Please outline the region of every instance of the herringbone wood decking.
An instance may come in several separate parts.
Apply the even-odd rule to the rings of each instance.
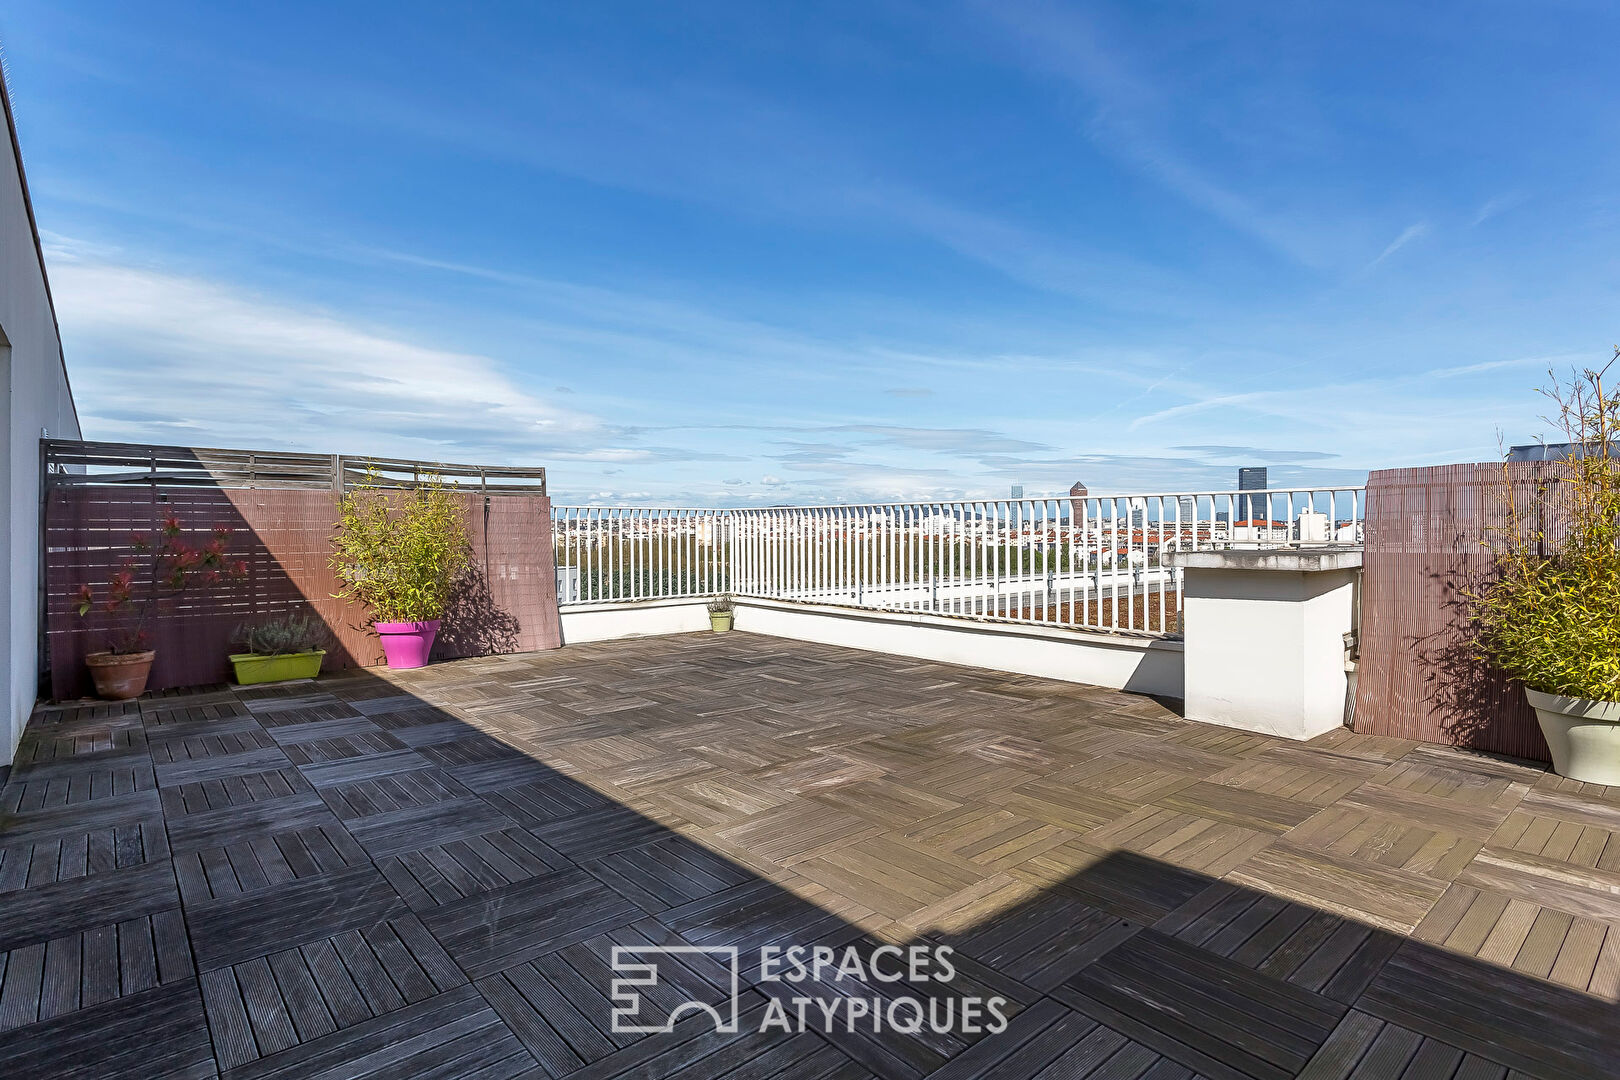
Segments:
[[[1185,722],[1157,702],[1123,693],[733,633],[643,640],[443,664],[415,673],[364,672],[268,689],[211,691],[40,711],[0,798],[0,1076],[863,1077],[1404,1077],[1612,1077],[1620,1046],[1620,792],[1581,788],[1531,767],[1340,732],[1306,746]],[[955,948],[955,979],[920,989],[833,976],[790,987],[743,965],[740,1034],[717,1033],[708,1015],[689,1014],[664,1035],[612,1030],[614,947],[855,946],[921,943]],[[771,998],[893,999],[905,992],[941,1005],[999,994],[1011,1019],[1003,1033],[874,1031],[866,1024],[759,1029]],[[726,1001],[729,978],[713,954],[664,960],[648,1008]]]

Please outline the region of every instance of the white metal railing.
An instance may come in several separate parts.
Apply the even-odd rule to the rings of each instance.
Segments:
[[[561,605],[710,595],[733,590],[728,566],[730,510],[669,507],[553,507],[552,524],[558,579],[558,598]]]
[[[1365,499],[1362,488],[1243,491],[732,509],[558,507],[553,512],[561,604],[709,595],[715,592],[900,611],[923,611],[1021,623],[1166,634],[1177,631],[1183,574],[1161,560],[1164,552],[1224,548],[1273,548],[1361,542]]]

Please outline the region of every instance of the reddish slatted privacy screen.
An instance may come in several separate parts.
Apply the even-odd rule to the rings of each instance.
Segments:
[[[1377,471],[1369,475],[1360,658],[1354,726],[1357,731],[1440,743],[1546,761],[1548,750],[1522,690],[1480,659],[1470,639],[1466,594],[1491,580],[1494,552],[1510,519],[1498,497],[1504,483],[1510,486],[1524,528],[1544,530],[1553,544],[1561,532],[1558,517],[1538,495],[1557,497],[1555,463],[1491,463]]]
[[[163,603],[148,635],[158,653],[148,688],[156,690],[229,681],[230,636],[239,623],[306,607],[321,615],[336,639],[325,660],[326,669],[381,664],[381,651],[363,609],[333,597],[337,584],[328,565],[329,541],[337,515],[336,477],[355,479],[354,461],[304,454],[315,462],[339,462],[335,470],[269,477],[262,472],[224,476],[168,467],[177,456],[248,452],[119,447],[132,463],[147,449],[157,462],[150,481],[110,472],[108,482],[86,482],[86,476],[49,477],[45,522],[46,633],[52,698],[60,700],[92,692],[82,656],[103,646],[110,623],[103,613],[81,619],[75,611],[77,590],[87,582],[99,593],[130,556],[130,533],[153,533],[171,512],[189,529],[231,528],[231,555],[249,566],[246,581],[190,591]],[[446,658],[555,648],[560,644],[549,500],[538,485],[521,494],[484,494],[475,483],[458,496],[465,503],[477,574],[444,621],[434,656]],[[110,444],[51,443],[46,447],[46,464],[53,469],[98,456],[80,449]],[[116,455],[101,455],[109,469]]]

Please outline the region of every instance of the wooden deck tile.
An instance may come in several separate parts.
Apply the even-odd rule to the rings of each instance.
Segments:
[[[1088,846],[1082,841],[1073,841],[1029,860],[1009,871],[1019,878],[1072,893],[1091,906],[1136,923],[1150,924],[1184,903],[1209,884],[1208,876],[1128,852],[1105,852]]]
[[[464,986],[258,1059],[224,1074],[232,1080],[289,1080],[294,1077],[417,1076],[430,1077],[478,1076],[490,1080],[505,1080],[533,1069],[536,1063],[472,986]]]
[[[601,859],[582,861],[580,866],[649,913],[656,913],[691,902],[746,882],[751,874],[693,842],[673,837],[653,844],[608,855]]]
[[[734,946],[747,953],[766,945],[790,942],[808,947],[836,942],[838,947],[862,937],[861,922],[880,922],[869,908],[811,882],[794,882],[791,891],[758,879],[659,914],[657,920],[694,945]]]
[[[216,1076],[216,1072],[195,979],[161,986],[24,1027],[0,1032],[0,1075],[36,1078],[81,1078],[89,1076],[111,1080],[176,1080]]]
[[[130,867],[167,858],[169,853],[167,834],[160,816],[144,816],[140,819],[119,824],[115,818],[102,825],[85,828],[74,822],[71,816],[56,818],[61,826],[34,831],[38,838],[0,847],[0,894]],[[19,838],[27,833],[19,829]]]
[[[304,685],[164,694],[136,704],[41,709],[0,796],[0,1071],[59,1045],[65,1070],[94,1075],[356,1076],[360,1075],[788,1078],[971,1076],[1162,1080],[1303,1075],[1491,1080],[1607,1076],[1620,996],[1620,792],[1550,778],[1523,764],[1339,731],[1303,744],[1183,721],[1158,703],[1118,692],[758,636],[707,634],[582,645],[550,653],[445,663],[415,672],[351,672]],[[950,945],[958,976],[920,995],[1000,994],[1012,1023],[1001,1035],[855,1030],[719,1036],[704,1015],[644,1038],[610,1030],[611,946],[683,944],[753,951],[768,946]],[[745,963],[745,1030],[768,996],[895,999],[902,989],[831,976],[800,986],[763,981]],[[644,1001],[673,1008],[678,993],[714,1002],[730,977],[714,963],[686,956]]]
[[[568,868],[572,863],[522,827],[486,833],[402,852],[376,860],[379,869],[413,910],[419,911],[513,883]]]
[[[1154,929],[1212,954],[1232,960],[1269,977],[1278,979],[1347,1004],[1360,995],[1401,941],[1400,937],[1308,906],[1291,903],[1281,897],[1221,882],[1217,883],[1156,923]]]
[[[446,904],[422,913],[423,922],[470,976],[479,978],[517,962],[539,957],[643,917],[643,911],[583,870],[570,869],[543,875]]]
[[[998,808],[970,805],[920,821],[905,832],[906,838],[929,848],[939,848],[988,869],[999,870],[1018,865],[1075,838],[1075,834],[1048,824],[1034,821]]]
[[[178,907],[179,898],[172,867],[166,859],[0,894],[0,951],[57,938],[87,928],[139,917]]]
[[[1620,923],[1620,870],[1588,869],[1540,856],[1486,846],[1457,878],[1459,883],[1492,890],[1587,917]]]
[[[1536,980],[1514,980],[1510,989],[1481,975],[1477,965],[1457,955],[1408,943],[1398,950],[1356,1005],[1359,1010],[1540,1078],[1598,1077],[1611,1074],[1614,1061],[1615,1010],[1611,1004]]]
[[[191,978],[193,974],[189,944],[179,909],[173,909],[18,947],[0,955],[0,1029],[19,1027],[55,1018],[120,997],[132,995],[162,984],[170,984]]]
[[[360,866],[188,906],[187,917],[199,970],[205,972],[264,955],[274,950],[331,936],[344,930],[370,925],[404,913],[406,908],[399,896],[373,866]]]
[[[287,766],[256,773],[240,773],[223,778],[166,787],[161,791],[164,814],[170,819],[176,819],[192,814],[247,805],[264,799],[274,799],[310,791],[312,787],[295,767]]]
[[[572,945],[553,954],[506,969],[479,982],[479,989],[550,1076],[561,1076],[601,1060],[649,1036],[613,1030],[612,951],[615,945],[634,947],[648,942],[635,932],[621,932]],[[634,954],[633,963],[653,963],[658,973],[657,984],[638,990],[643,1008],[632,1013],[627,1022],[643,1026],[661,1026],[686,1002],[698,1002],[729,1010],[729,984],[722,969],[698,955]],[[739,1012],[758,1005],[763,1000],[751,990],[740,1001]]]
[[[514,827],[516,823],[477,796],[466,796],[357,818],[347,822],[346,829],[375,860],[418,847],[424,834],[444,841],[450,841]]]
[[[405,745],[390,734],[379,729],[357,734],[344,734],[281,746],[287,758],[296,765],[305,766],[356,759],[406,749]]]
[[[1003,793],[987,796],[986,801],[994,803],[1013,813],[1078,833],[1082,833],[1107,824],[1138,809],[1141,804],[1129,798],[1092,790],[1052,779],[1030,781]]]
[[[1150,931],[1144,931],[1118,946],[1054,990],[1054,996],[1084,1014],[1205,1075],[1284,1079],[1301,1070],[1344,1015],[1343,1005]]]
[[[98,755],[93,763],[75,759],[13,769],[0,802],[0,811],[19,812],[75,805],[135,792],[151,790],[156,787],[155,773],[148,753],[143,749],[121,750],[109,755]]]
[[[662,790],[648,798],[648,802],[697,825],[708,828],[719,828],[736,823],[751,815],[776,807],[795,798],[789,793],[742,776],[725,771],[705,776],[701,779]]]
[[[290,795],[186,815],[169,821],[168,831],[172,851],[179,854],[221,844],[234,839],[336,825],[338,820],[312,789]]]
[[[1333,803],[1382,770],[1379,764],[1285,744],[1269,747],[1211,778],[1210,782],[1257,791],[1322,806]]]
[[[334,819],[331,823],[274,833],[258,833],[219,847],[205,847],[175,857],[174,864],[182,895],[187,904],[252,892],[269,886],[367,864],[370,857]]]
[[[877,834],[879,830],[864,818],[802,800],[796,800],[750,816],[738,824],[716,831],[717,837],[751,852],[764,859],[786,865],[812,858],[826,849],[845,846]]]
[[[350,1027],[467,983],[466,977],[412,914],[203,973],[201,980],[202,997],[214,1034],[216,1056],[222,1069],[231,1069]]]
[[[1405,870],[1442,881],[1455,879],[1483,847],[1481,841],[1424,824],[1346,806],[1329,806],[1287,834],[1288,844],[1333,855],[1363,860],[1393,869]]]
[[[1420,875],[1393,870],[1359,860],[1293,847],[1283,840],[1256,855],[1229,875],[1232,881],[1365,922],[1382,929],[1400,933],[1410,932],[1445,891],[1445,884]]]
[[[1484,841],[1516,807],[1528,789],[1526,784],[1501,780],[1467,781],[1433,766],[1408,769],[1398,762],[1378,778],[1362,785],[1341,799],[1338,804],[1421,822],[1461,835]]]
[[[901,919],[975,884],[983,876],[978,867],[942,853],[934,854],[882,834],[850,845],[841,845],[795,864],[795,872],[846,896],[859,896],[865,905],[892,918]]]
[[[1524,901],[1499,892],[1457,884],[1452,886],[1413,933],[1413,938],[1468,956],[1476,956],[1554,983],[1612,1001],[1620,998],[1620,971],[1613,970],[1620,955],[1620,924],[1586,917]]]
[[[0,818],[0,848],[8,848],[25,843],[46,840],[62,840],[85,835],[105,829],[134,824],[154,823],[161,826],[164,820],[161,799],[156,791],[146,790],[114,796],[80,805],[65,805],[7,811]]]
[[[1042,991],[1049,991],[1140,930],[1140,925],[1097,910],[1063,893],[1039,893],[961,933],[942,935],[942,939],[964,955],[1012,979]]]
[[[236,752],[222,753],[157,764],[155,768],[157,779],[160,785],[167,787],[225,779],[242,775],[283,769],[291,763],[279,747],[267,739],[269,745],[252,747]]]

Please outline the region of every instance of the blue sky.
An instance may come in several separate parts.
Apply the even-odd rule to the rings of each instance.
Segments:
[[[1003,495],[1014,482],[1029,490],[1158,491],[1231,487],[1238,464],[1269,464],[1274,484],[1355,482],[1370,468],[1490,459],[1498,442],[1536,438],[1545,370],[1602,360],[1620,334],[1620,80],[1611,55],[1620,13],[1612,4],[1064,4],[1042,3],[298,5],[11,3],[0,9],[0,37],[86,437],[546,464],[559,500],[736,504]]]

